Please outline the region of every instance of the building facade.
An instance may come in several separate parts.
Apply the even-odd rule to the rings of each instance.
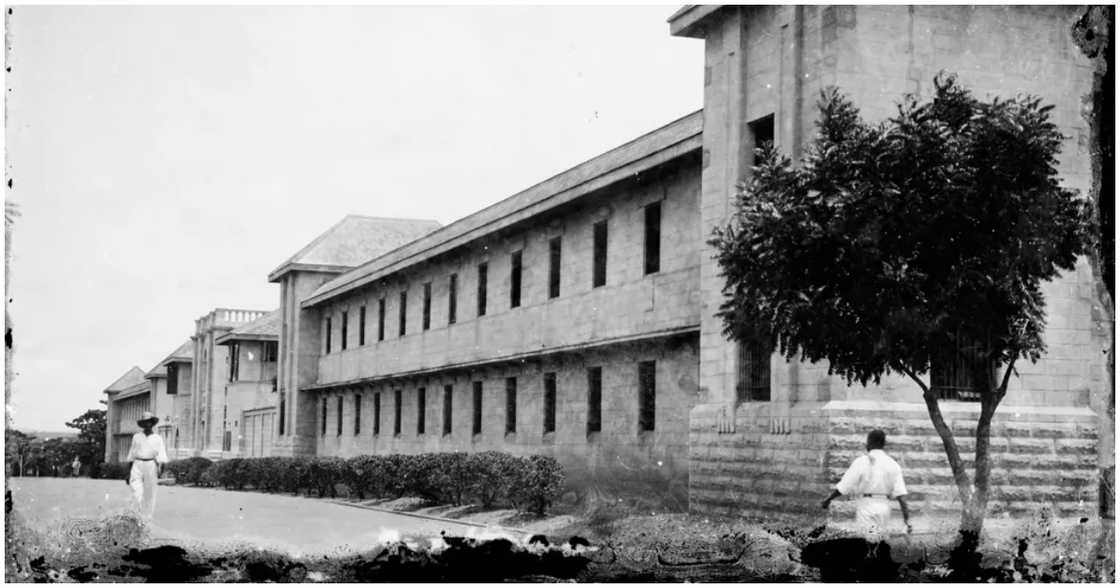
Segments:
[[[109,463],[124,461],[130,448],[132,435],[140,430],[136,423],[143,413],[150,410],[152,386],[144,371],[134,366],[103,391],[106,396],[106,426],[105,461]]]
[[[442,228],[432,221],[348,216],[273,270],[267,278],[281,287],[277,312],[215,310],[197,321],[185,387],[178,387],[186,452],[213,458],[267,455],[323,456],[485,450],[551,455],[563,462],[574,485],[587,491],[637,493],[701,513],[812,512],[874,428],[882,428],[905,470],[918,512],[959,511],[951,473],[915,383],[890,376],[875,386],[851,386],[829,374],[827,365],[786,361],[770,351],[729,342],[716,315],[724,285],[707,239],[730,216],[736,187],[749,178],[755,146],[769,141],[796,160],[813,137],[820,91],[835,86],[852,98],[868,121],[888,118],[906,93],[929,98],[933,76],[948,70],[980,97],[1033,94],[1056,106],[1051,115],[1067,137],[1060,158],[1061,182],[1088,194],[1091,173],[1082,98],[1091,92],[1093,71],[1068,34],[1080,11],[1058,6],[685,6],[669,19],[670,32],[705,44],[704,108]],[[1048,504],[1064,515],[1096,512],[1098,467],[1113,464],[1112,423],[1108,416],[1111,315],[1103,307],[1101,281],[1086,261],[1046,285],[1048,353],[1037,363],[1020,364],[993,425],[993,512],[1020,513]],[[973,451],[977,406],[967,382],[952,380],[948,363],[929,376],[965,456]]]

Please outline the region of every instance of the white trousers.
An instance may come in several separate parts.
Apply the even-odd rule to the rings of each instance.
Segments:
[[[856,508],[856,523],[860,532],[864,533],[866,540],[876,542],[881,540],[886,532],[890,514],[890,502],[886,497],[875,496],[871,497],[862,497],[857,499]]]
[[[132,492],[135,506],[139,515],[146,521],[151,521],[154,514],[157,480],[157,466],[154,460],[143,461],[137,460],[132,462],[129,482]]]

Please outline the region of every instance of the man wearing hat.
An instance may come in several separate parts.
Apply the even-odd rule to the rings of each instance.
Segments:
[[[127,459],[132,462],[129,481],[137,508],[144,519],[150,522],[154,513],[155,495],[159,470],[168,460],[162,438],[153,432],[153,428],[160,420],[150,412],[145,411],[137,423],[143,431],[134,434]]]
[[[830,494],[820,505],[827,510],[832,500],[842,495],[856,497],[856,523],[872,542],[880,540],[887,527],[890,514],[890,500],[898,500],[907,532],[911,532],[908,507],[905,497],[907,493],[900,465],[884,452],[886,437],[882,430],[877,429],[868,433],[866,445],[867,453],[854,461]]]

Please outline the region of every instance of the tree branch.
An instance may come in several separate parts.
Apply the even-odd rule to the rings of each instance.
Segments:
[[[972,494],[972,485],[962,460],[952,431],[946,423],[940,409],[938,401],[930,387],[923,382],[913,371],[899,364],[894,366],[915,381],[923,391],[923,398],[933,425],[942,441],[956,485],[963,504],[968,504]]]

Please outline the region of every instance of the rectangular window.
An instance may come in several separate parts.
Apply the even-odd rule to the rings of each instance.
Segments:
[[[451,435],[452,431],[452,399],[453,389],[452,385],[444,385],[443,410],[442,434],[446,436]]]
[[[394,393],[394,426],[393,433],[396,437],[401,434],[402,415],[402,391],[397,389]]]
[[[593,225],[593,266],[592,287],[599,287],[605,285],[606,281],[607,257],[607,221],[603,220]]]
[[[276,362],[278,354],[278,342],[264,342],[262,356],[261,362]]]
[[[455,324],[457,317],[457,274],[451,274],[449,278],[448,312],[448,324]]]
[[[237,382],[239,378],[239,342],[234,342],[229,345],[229,364],[230,368],[229,375],[229,382]]]
[[[601,432],[601,404],[602,382],[602,367],[593,367],[588,369],[588,398],[587,433]]]
[[[167,394],[172,395],[177,394],[178,384],[178,366],[173,363],[167,365],[166,369],[167,371]]]
[[[554,298],[560,296],[560,274],[561,252],[561,237],[554,237],[549,242],[549,298]]]
[[[327,354],[331,353],[331,349],[332,327],[331,317],[326,317],[325,324],[325,353]]]
[[[477,308],[478,312],[478,316],[483,316],[486,314],[487,300],[487,279],[488,267],[486,262],[478,265],[478,280],[477,295],[478,303]]]
[[[380,393],[375,393],[374,398],[373,429],[373,435],[380,435],[381,410]]]
[[[507,434],[516,432],[517,395],[517,381],[516,377],[508,377],[506,380],[506,424],[505,431]]]
[[[286,401],[284,393],[280,394],[279,407],[279,419],[278,434],[282,436],[285,435],[286,425]]]
[[[337,397],[337,415],[336,419],[337,423],[337,430],[336,435],[341,436],[343,431],[343,405],[344,399],[341,395]]]
[[[769,146],[773,146],[774,138],[774,115],[770,114],[748,123],[748,127],[755,150]],[[752,149],[751,158],[751,165],[755,166],[757,157]]]
[[[360,306],[359,315],[359,346],[365,346],[366,321],[366,306]]]
[[[644,275],[659,272],[660,266],[661,202],[656,202],[645,207],[644,246]]]
[[[513,308],[519,307],[521,303],[522,261],[522,253],[520,250],[511,254],[510,285],[510,307]]]
[[[384,341],[385,336],[386,301],[382,297],[378,302],[378,341]]]
[[[425,434],[426,420],[426,388],[420,387],[417,391],[417,435],[421,435]]]
[[[544,405],[543,428],[543,433],[551,433],[555,432],[556,426],[556,397],[557,393],[556,378],[556,373],[544,373]]]
[[[406,334],[407,299],[407,291],[402,291],[399,298],[400,302],[399,311],[399,324],[398,335],[402,337]]]
[[[340,350],[346,350],[348,342],[348,311],[343,311],[341,315],[341,333]]]
[[[325,436],[327,428],[327,422],[328,402],[327,398],[323,398],[321,404],[322,404],[321,411],[322,409],[321,422],[321,435]]]
[[[361,394],[354,394],[354,435],[356,436],[360,434],[361,424],[361,418],[362,398]]]
[[[750,401],[769,401],[771,397],[770,378],[770,358],[773,350],[770,346],[752,342],[753,343],[738,343],[737,401],[741,402]]]
[[[975,385],[974,370],[978,367],[974,365],[961,355],[969,356],[974,354],[973,350],[966,348],[959,352],[953,345],[946,345],[934,353],[930,362],[930,387],[939,399],[967,401],[979,401],[981,397],[981,389]],[[990,367],[984,368],[980,366],[981,370],[994,368]]]
[[[426,330],[430,329],[431,307],[431,283],[429,282],[424,284],[423,289],[423,298],[422,321],[422,330]]]
[[[652,361],[643,361],[638,364],[639,380],[639,431],[653,431],[655,427],[656,397],[656,363]]]
[[[473,403],[472,434],[475,435],[481,434],[482,430],[482,396],[483,386],[481,381],[476,381],[472,383],[473,389]]]

